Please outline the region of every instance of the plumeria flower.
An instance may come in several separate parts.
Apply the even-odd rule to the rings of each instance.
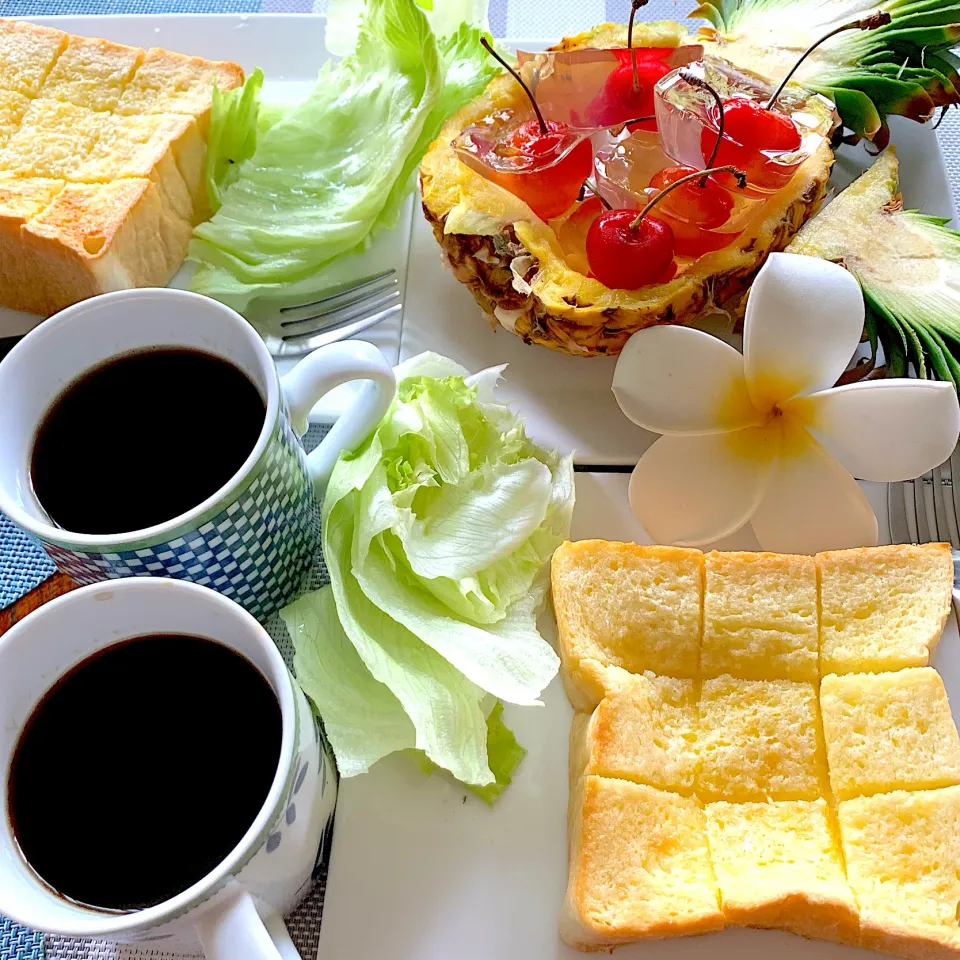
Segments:
[[[616,367],[612,388],[622,411],[636,424],[661,435],[643,455],[631,476],[630,508],[656,542],[692,545],[708,544],[751,524],[761,547],[779,552],[812,553],[818,550],[877,544],[877,519],[855,479],[897,481],[917,477],[950,457],[960,433],[960,405],[951,383],[914,379],[871,380],[834,387],[858,347],[864,324],[864,304],[858,282],[840,266],[815,258],[775,252],[760,271],[750,291],[745,318],[742,355],[730,345],[702,331],[678,326],[657,326],[638,332],[627,342]]]

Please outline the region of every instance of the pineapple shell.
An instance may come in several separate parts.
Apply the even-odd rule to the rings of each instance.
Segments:
[[[714,308],[725,309],[738,304],[771,251],[782,250],[806,220],[818,210],[826,192],[833,155],[826,142],[800,167],[788,185],[766,204],[737,240],[728,247],[699,258],[694,269],[666,283],[648,286],[635,291],[613,290],[567,266],[552,230],[520,200],[460,162],[450,143],[461,130],[493,112],[521,104],[523,95],[512,78],[503,74],[494,79],[483,94],[450,118],[422,161],[420,178],[424,213],[456,277],[468,287],[494,326],[499,324],[526,341],[576,356],[617,355],[634,332],[658,323],[688,324]],[[690,41],[679,23],[640,23],[634,28],[637,46],[674,46]],[[586,33],[563,40],[555,49],[626,46],[626,29],[606,23]]]

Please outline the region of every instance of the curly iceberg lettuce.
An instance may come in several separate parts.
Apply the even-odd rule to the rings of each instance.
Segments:
[[[323,550],[332,583],[288,607],[283,613],[295,641],[297,677],[320,711],[343,776],[359,775],[388,753],[412,747],[468,785],[483,787],[506,782],[522,755],[513,738],[504,736],[496,700],[533,705],[559,668],[557,655],[536,629],[536,615],[546,593],[549,556],[569,535],[574,496],[572,459],[544,451],[527,438],[522,421],[493,395],[501,367],[470,377],[461,366],[433,354],[423,354],[397,368],[398,394],[388,414],[360,450],[341,456],[332,475],[323,506]],[[510,769],[494,769],[487,744],[498,743],[511,758]]]

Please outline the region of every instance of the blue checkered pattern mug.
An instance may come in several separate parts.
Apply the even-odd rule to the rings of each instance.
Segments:
[[[396,391],[393,370],[374,346],[361,340],[337,343],[313,351],[281,380],[262,338],[238,313],[212,299],[181,290],[158,288],[109,293],[83,301],[45,321],[19,342],[0,364],[0,511],[37,538],[61,570],[79,583],[131,576],[173,577],[204,585],[229,597],[263,620],[303,591],[320,547],[318,503],[339,453],[360,443],[386,412]],[[118,355],[158,346],[203,350],[232,362],[250,377],[267,403],[264,426],[245,463],[223,488],[188,512],[154,527],[104,536],[75,533],[52,524],[33,492],[29,473],[33,441],[42,418],[63,390],[87,371]],[[306,431],[309,411],[323,395],[344,382],[366,381],[318,448],[307,456],[297,438]],[[211,432],[231,410],[197,410],[195,415],[209,419]],[[117,437],[116,471],[123,472],[123,437]],[[189,389],[189,384],[170,383],[170,390]],[[117,397],[117,403],[136,403],[136,397]],[[103,429],[110,431],[109,411],[104,412]],[[189,472],[191,464],[183,463],[176,468]]]

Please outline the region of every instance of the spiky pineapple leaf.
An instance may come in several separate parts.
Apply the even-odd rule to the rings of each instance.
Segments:
[[[887,375],[903,376],[912,368],[917,376],[951,381],[960,393],[960,233],[947,226],[948,219],[902,210],[898,189],[898,166],[894,148],[888,148],[872,166],[801,230],[787,248],[787,252],[815,256],[841,263],[859,280],[866,304],[866,330],[875,355],[878,343],[883,346]]]
[[[883,145],[888,139],[886,117],[900,114],[919,121],[927,120],[937,107],[960,103],[960,62],[948,49],[960,40],[960,2],[956,0],[792,0],[705,0],[692,14],[707,19],[713,27],[701,29],[699,38],[710,54],[727,59],[740,68],[758,73],[776,85],[810,45],[834,28],[877,11],[890,13],[891,22],[871,31],[846,31],[828,40],[805,60],[792,79],[800,85],[833,99],[845,128]],[[859,95],[843,96],[842,90],[856,91]]]

